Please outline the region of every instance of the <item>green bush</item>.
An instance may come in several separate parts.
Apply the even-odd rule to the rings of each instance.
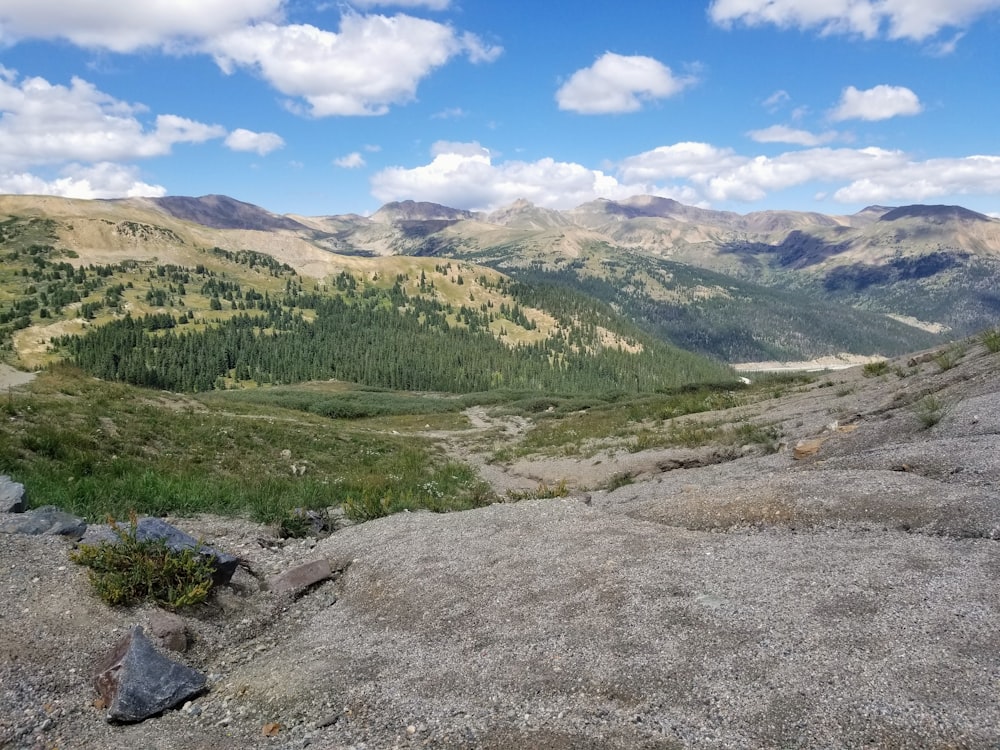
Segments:
[[[996,353],[1000,352],[1000,328],[993,328],[982,333],[982,341],[987,350],[991,353]]]
[[[81,544],[79,549],[70,553],[71,560],[89,568],[88,577],[97,595],[108,604],[126,606],[151,601],[168,608],[174,609],[201,603],[207,598],[212,588],[214,568],[212,561],[193,548],[176,551],[170,549],[164,540],[139,540],[136,535],[137,519],[133,513],[127,528],[111,520],[112,529],[118,538],[117,542],[103,541],[96,545]]]
[[[868,378],[875,377],[885,374],[889,371],[889,363],[885,360],[881,360],[879,361],[869,362],[863,366],[862,372],[863,376]]]
[[[940,422],[944,415],[946,410],[946,405],[934,395],[927,395],[915,403],[914,407],[914,411],[923,426],[928,429]]]

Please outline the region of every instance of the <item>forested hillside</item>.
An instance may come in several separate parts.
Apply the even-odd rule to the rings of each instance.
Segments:
[[[536,342],[507,344],[489,330],[496,317],[485,307],[455,306],[406,293],[401,277],[387,291],[371,285],[361,290],[353,276],[339,276],[340,295],[288,294],[279,299],[268,299],[261,314],[242,313],[196,330],[185,330],[171,314],[127,316],[78,336],[63,337],[58,342],[80,366],[100,378],[177,391],[201,391],[249,383],[291,383],[332,378],[391,389],[469,392],[500,388],[546,391],[652,391],[729,377],[729,369],[634,331],[629,348],[603,345],[598,330],[605,325],[622,325],[612,313],[577,295],[562,293],[549,309],[559,320],[553,334]],[[536,303],[547,296],[521,283],[510,287],[514,300]],[[533,326],[517,303],[501,312],[514,325]]]
[[[530,284],[571,289],[605,302],[652,335],[680,347],[729,362],[768,360],[802,360],[838,352],[891,355],[929,347],[943,338],[890,318],[882,313],[838,303],[811,289],[775,289],[696,267],[634,253],[624,253],[599,242],[574,259],[544,259],[513,246],[496,248],[477,254],[476,259]]]

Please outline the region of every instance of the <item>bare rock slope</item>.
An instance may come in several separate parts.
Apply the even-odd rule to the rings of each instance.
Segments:
[[[780,452],[678,470],[665,453],[627,459],[636,481],[611,492],[507,504],[451,515],[403,514],[345,529],[322,541],[272,549],[257,542],[263,531],[239,520],[177,519],[177,524],[246,560],[260,578],[298,561],[325,558],[340,574],[296,599],[261,590],[256,578],[243,570],[211,606],[185,616],[193,645],[183,658],[209,675],[209,692],[179,711],[133,726],[109,726],[93,705],[88,671],[102,648],[150,612],[110,610],[91,598],[81,571],[66,563],[64,541],[0,537],[0,746],[227,748],[368,747],[504,748],[997,747],[1000,741],[1000,357],[975,345],[952,367],[901,361],[879,378],[847,370],[777,399],[706,419],[765,418],[779,426],[790,444]],[[816,440],[818,452],[800,461],[792,458],[795,441]],[[601,459],[609,473],[626,457]]]

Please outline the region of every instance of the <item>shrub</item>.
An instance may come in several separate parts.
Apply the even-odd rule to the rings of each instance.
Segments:
[[[961,346],[953,345],[937,352],[934,356],[934,360],[942,372],[956,366],[966,351]]]
[[[109,605],[131,605],[149,601],[174,609],[201,603],[207,598],[212,588],[214,567],[210,559],[200,554],[197,547],[176,551],[169,548],[164,540],[139,540],[136,535],[137,517],[132,513],[128,526],[123,528],[112,519],[110,523],[113,531],[118,538],[117,542],[103,541],[96,545],[83,544],[75,551],[70,553],[71,560],[89,568],[88,577],[98,596]]]
[[[518,501],[534,499],[542,499],[564,497],[569,496],[570,492],[566,479],[562,479],[557,483],[550,485],[543,481],[539,483],[536,489],[520,491],[516,490],[511,490],[507,492],[508,498],[512,501]]]
[[[927,395],[914,404],[914,411],[916,415],[925,428],[928,429],[940,422],[944,415],[946,410],[945,404],[934,395]]]
[[[868,378],[875,377],[885,374],[889,371],[889,363],[885,360],[881,360],[879,361],[869,362],[863,366],[862,372],[863,376]]]
[[[981,339],[983,344],[990,353],[996,353],[1000,352],[1000,328],[994,328],[983,332]]]

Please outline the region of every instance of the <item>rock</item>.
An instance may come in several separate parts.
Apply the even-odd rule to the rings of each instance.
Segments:
[[[94,676],[94,685],[107,709],[107,720],[132,723],[141,721],[180,704],[203,691],[207,678],[201,673],[159,654],[139,626],[135,626],[97,666]]]
[[[825,441],[825,438],[812,438],[798,441],[794,447],[793,452],[794,459],[799,460],[816,455],[819,451]]]
[[[214,581],[216,585],[228,583],[239,564],[239,558],[206,545],[202,545],[193,537],[177,529],[159,518],[145,517],[138,520],[136,528],[136,538],[144,541],[149,540],[163,539],[171,550],[179,552],[185,549],[198,547],[201,554],[211,558],[215,567]]]
[[[44,506],[39,508],[0,518],[0,532],[14,534],[37,535],[54,535],[65,536],[78,541],[85,533],[87,525],[84,519],[65,512],[53,506]]]
[[[155,643],[166,650],[180,652],[186,651],[187,641],[186,627],[182,618],[175,614],[161,610],[157,610],[151,616],[149,622],[149,631]]]
[[[4,475],[0,475],[0,512],[13,513],[22,513],[26,508],[26,503],[24,486],[22,484],[12,481],[9,476]]]
[[[280,574],[268,578],[268,588],[277,595],[290,594],[297,594],[312,586],[329,578],[334,574],[329,560],[323,558],[299,565]]]

